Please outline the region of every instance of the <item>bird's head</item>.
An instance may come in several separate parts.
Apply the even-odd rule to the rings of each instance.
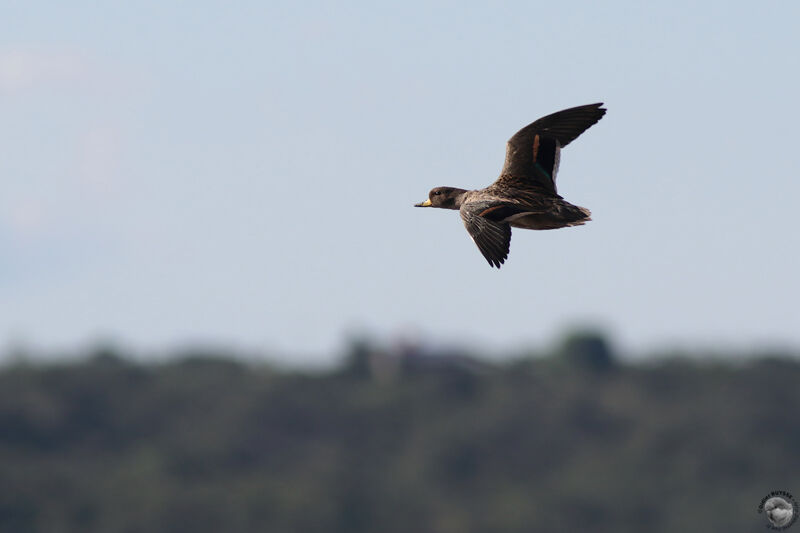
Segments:
[[[436,187],[430,191],[429,195],[427,200],[421,203],[415,204],[416,207],[434,207],[446,209],[459,209],[463,200],[463,196],[466,190],[452,187]]]

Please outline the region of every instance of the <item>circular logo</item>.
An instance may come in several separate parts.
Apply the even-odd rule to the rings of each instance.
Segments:
[[[789,528],[797,519],[797,504],[791,494],[786,491],[773,491],[762,499],[758,508],[758,512],[766,515],[768,528],[776,530],[783,530]]]

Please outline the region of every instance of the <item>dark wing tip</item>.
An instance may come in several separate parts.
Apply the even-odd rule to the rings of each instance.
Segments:
[[[539,119],[518,131],[508,142],[513,145],[523,146],[531,143],[534,135],[541,134],[550,136],[558,140],[562,147],[568,144],[582,133],[600,120],[605,114],[607,110],[603,108],[604,102],[593,103],[566,109],[548,115]]]
[[[489,231],[485,231],[479,236],[475,235],[474,239],[481,253],[490,265],[499,269],[508,257],[510,246],[511,229],[507,224],[497,225],[491,224],[500,231],[496,233]]]
[[[488,263],[494,268],[495,267],[499,270],[507,258],[508,257],[500,257],[502,258],[492,260],[487,258]]]
[[[607,108],[601,106],[605,106],[603,102],[599,102],[594,104],[590,104],[585,107],[593,107],[595,111],[597,114],[597,121],[598,121],[606,114],[607,110]]]
[[[583,109],[588,110],[593,109],[597,111],[602,116],[608,110],[602,106],[606,105],[602,102],[596,102],[598,103],[588,104],[567,109],[562,111],[575,111]]]
[[[491,267],[500,269],[501,265],[504,263],[508,256],[508,252],[503,252],[496,250],[486,250],[483,248],[479,247],[480,251]]]

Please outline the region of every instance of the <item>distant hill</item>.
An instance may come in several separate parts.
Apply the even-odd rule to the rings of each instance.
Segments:
[[[591,531],[597,532],[762,531],[766,520],[755,509],[770,490],[800,491],[800,363],[789,357],[760,358],[731,363],[676,359],[640,364],[621,363],[601,334],[573,335],[550,354],[497,364],[456,351],[433,352],[414,346],[380,350],[367,343],[355,344],[340,369],[323,373],[288,373],[204,354],[164,363],[138,364],[107,351],[78,362],[10,365],[0,371],[0,529],[14,533],[69,531],[89,533],[157,532],[454,532]]]

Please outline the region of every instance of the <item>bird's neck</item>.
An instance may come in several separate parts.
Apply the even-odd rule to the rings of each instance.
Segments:
[[[454,204],[452,209],[460,209],[462,205],[466,200],[467,194],[470,191],[462,189],[455,189],[454,192],[455,193],[454,198]]]

